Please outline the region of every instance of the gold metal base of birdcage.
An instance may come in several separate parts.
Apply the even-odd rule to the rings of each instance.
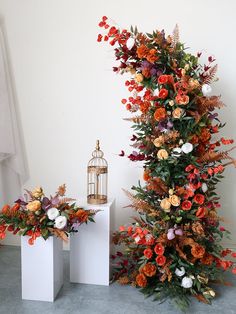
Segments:
[[[87,200],[88,204],[99,205],[99,204],[103,204],[107,203],[107,196],[105,195],[101,195],[91,194],[87,196]]]

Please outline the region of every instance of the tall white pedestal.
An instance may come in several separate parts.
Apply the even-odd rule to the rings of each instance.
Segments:
[[[95,217],[95,223],[85,224],[79,227],[78,233],[72,234],[70,238],[70,281],[76,283],[80,283],[102,285],[109,285],[110,275],[110,248],[111,232],[110,217],[114,209],[114,200],[109,200],[108,204],[96,205],[81,204],[83,207],[89,209],[101,209],[101,212],[98,212]]]
[[[57,295],[63,284],[63,265],[62,242],[63,241],[53,236],[49,237],[46,241],[41,237],[37,238],[34,245],[29,245],[28,242],[29,236],[21,236],[21,258],[22,280],[22,299],[31,300],[46,301],[53,302]]]

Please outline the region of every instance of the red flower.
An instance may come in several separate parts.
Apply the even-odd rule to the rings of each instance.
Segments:
[[[97,42],[101,42],[102,40],[102,35],[100,33],[97,38]]]
[[[236,258],[236,253],[234,252],[230,255],[234,258]]]
[[[154,249],[155,253],[158,255],[163,255],[165,249],[162,245],[158,243],[158,245],[157,243]]]
[[[189,172],[195,168],[191,163],[190,165],[188,165],[185,169],[186,172]]]
[[[162,255],[159,255],[158,257],[157,255],[156,262],[159,266],[163,266],[166,262],[166,257]]]
[[[165,99],[168,95],[168,90],[167,90],[163,88],[159,91],[158,97],[162,99]]]
[[[121,232],[125,231],[125,227],[124,226],[120,226],[119,228],[119,232],[120,230]]]
[[[221,225],[219,229],[221,232],[225,231],[225,228],[222,226]]]
[[[168,83],[169,80],[168,75],[160,75],[158,79],[158,83],[160,84],[164,84]]]
[[[233,268],[232,271],[232,273],[236,275],[236,268]]]
[[[148,249],[145,249],[143,253],[146,258],[149,259],[152,257],[153,253],[151,249],[150,248],[146,248]]]
[[[194,200],[197,204],[202,205],[203,204],[205,199],[204,195],[200,194],[196,194],[194,197]]]
[[[186,200],[182,202],[182,209],[186,211],[190,210],[192,206],[192,205],[191,201],[187,200]]]

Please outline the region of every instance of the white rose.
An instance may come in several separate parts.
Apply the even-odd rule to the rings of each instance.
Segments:
[[[181,268],[176,268],[175,273],[178,277],[182,277],[185,273],[185,268],[183,267],[179,267]]]
[[[183,144],[181,148],[184,153],[187,154],[191,152],[192,152],[193,148],[193,145],[192,144],[187,142],[188,143]]]
[[[135,43],[135,42],[134,38],[131,38],[131,37],[127,40],[126,45],[129,50],[131,50],[132,49]]]
[[[178,147],[177,147],[173,149],[172,152],[172,156],[177,157],[179,157],[181,155],[182,149]]]
[[[206,183],[203,183],[201,188],[204,193],[208,190],[208,187]]]
[[[67,222],[67,218],[64,216],[58,216],[55,220],[55,222],[54,227],[58,229],[62,229],[66,226]]]
[[[55,218],[59,216],[60,213],[59,212],[57,208],[51,208],[47,211],[47,215],[50,220],[55,220]]]
[[[193,280],[189,277],[183,277],[181,284],[181,286],[187,289],[187,288],[191,288],[193,284]]]
[[[211,86],[207,84],[203,84],[202,87],[202,92],[204,96],[209,96],[212,91],[212,90]]]

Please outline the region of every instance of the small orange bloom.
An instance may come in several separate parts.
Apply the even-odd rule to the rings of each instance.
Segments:
[[[151,249],[150,248],[146,248],[148,249],[145,249],[143,253],[144,253],[144,256],[148,259],[150,259],[152,257],[153,253]]]
[[[141,59],[146,57],[149,51],[149,49],[144,45],[140,45],[142,46],[138,47],[136,53],[137,51],[138,58],[139,58]]]
[[[182,202],[181,206],[183,210],[187,211],[191,209],[192,205],[191,201],[187,200],[186,200]]]
[[[85,210],[81,209],[79,209],[75,214],[77,218],[78,218],[80,222],[86,222],[88,218],[88,214]]]
[[[153,277],[156,273],[156,267],[155,265],[151,263],[148,263],[144,265],[142,269],[142,272],[148,277]]]
[[[210,131],[206,128],[202,128],[201,132],[199,136],[199,140],[204,143],[208,141],[211,137]]]
[[[196,244],[192,246],[191,250],[191,254],[196,258],[202,258],[204,256],[205,252],[205,248],[198,244]]]
[[[200,194],[196,194],[194,197],[194,202],[195,202],[200,205],[202,205],[203,204],[205,199],[204,195]]]
[[[137,275],[136,278],[136,282],[139,287],[146,287],[147,283],[147,279],[145,275],[141,273]]]
[[[10,207],[9,205],[5,205],[2,209],[1,211],[3,215],[4,213],[4,215],[8,213],[9,213]]]
[[[147,61],[150,61],[148,62],[153,63],[157,60],[158,60],[158,56],[155,54],[157,54],[157,50],[155,49],[151,49],[148,53],[146,57]]]
[[[149,172],[150,174],[150,172],[145,170],[143,174],[143,177],[144,181],[148,181],[150,178]]]
[[[232,273],[236,275],[236,268],[233,268],[232,271]]]
[[[162,255],[159,255],[158,257],[157,255],[156,262],[159,266],[161,266],[165,265],[166,261],[166,257]]]
[[[196,216],[201,219],[202,218],[204,218],[206,216],[208,211],[207,210],[205,207],[199,207],[196,213]]]
[[[211,266],[214,260],[214,256],[210,255],[212,254],[206,253],[205,254],[201,260],[201,263],[204,265]]]
[[[154,114],[154,117],[157,122],[158,120],[158,122],[163,120],[166,119],[167,115],[167,113],[165,109],[166,108],[160,108],[156,109],[156,110]]]

